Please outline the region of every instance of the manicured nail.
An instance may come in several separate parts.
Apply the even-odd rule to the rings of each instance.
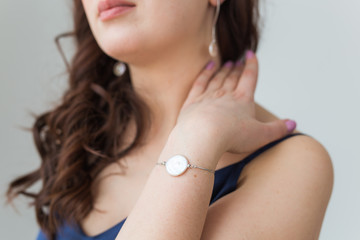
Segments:
[[[289,133],[293,132],[295,130],[296,126],[296,122],[292,120],[286,120],[285,123],[287,127]]]
[[[227,61],[224,65],[224,66],[229,68],[233,66],[233,62],[231,61]]]
[[[252,50],[248,50],[246,53],[246,59],[250,59],[254,57],[255,55],[253,51]]]
[[[211,70],[215,65],[215,62],[212,60],[207,64],[206,68],[207,70]]]

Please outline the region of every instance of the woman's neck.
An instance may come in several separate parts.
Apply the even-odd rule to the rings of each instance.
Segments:
[[[146,65],[140,66],[129,64],[131,79],[134,90],[146,103],[149,107],[152,114],[151,126],[149,134],[150,138],[167,136],[175,125],[179,112],[191,88],[193,83],[199,74],[211,58],[204,48],[197,47],[178,49],[171,53],[167,52],[158,54],[152,62]],[[215,58],[217,65],[219,67],[219,58]]]

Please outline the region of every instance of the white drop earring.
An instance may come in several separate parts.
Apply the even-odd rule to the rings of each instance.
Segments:
[[[212,29],[212,40],[209,46],[209,53],[212,57],[216,57],[218,55],[218,51],[216,37],[216,25],[220,10],[220,0],[217,0],[217,3],[215,16]]]
[[[113,71],[114,75],[118,77],[122,76],[125,72],[127,68],[125,64],[126,63],[124,63],[120,61],[119,61],[115,63],[114,66]]]

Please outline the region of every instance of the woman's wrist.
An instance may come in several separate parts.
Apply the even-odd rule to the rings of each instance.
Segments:
[[[190,128],[182,126],[176,126],[171,132],[165,145],[160,155],[159,162],[166,161],[171,157],[178,154],[185,156],[188,160],[191,165],[195,165],[206,169],[215,170],[215,169],[220,158],[223,153],[220,141],[218,141],[214,135],[208,132],[200,130],[195,131]]]

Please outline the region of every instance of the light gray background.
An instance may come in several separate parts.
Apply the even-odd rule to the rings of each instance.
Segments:
[[[360,239],[360,193],[359,189],[360,177],[360,160],[358,156],[360,130],[359,126],[360,80],[359,68],[360,62],[360,0],[300,0],[272,0],[266,1],[265,18],[265,28],[258,55],[260,62],[260,76],[257,94],[257,101],[281,117],[288,117],[297,120],[299,129],[311,135],[324,144],[332,157],[335,170],[335,183],[333,193],[324,222],[320,240]],[[28,111],[39,113],[47,109],[60,97],[66,81],[62,74],[65,69],[53,42],[54,35],[71,29],[70,1],[39,0],[35,1],[2,1],[0,4],[0,112],[1,116],[0,133],[1,166],[0,171],[0,188],[2,196],[10,179],[38,167],[39,159],[30,133],[19,129],[20,126],[30,127],[33,123]],[[0,227],[1,239],[34,239],[38,231],[33,209],[28,209],[24,199],[16,201],[19,214],[10,207],[0,207]],[[2,204],[5,199],[1,196]]]

